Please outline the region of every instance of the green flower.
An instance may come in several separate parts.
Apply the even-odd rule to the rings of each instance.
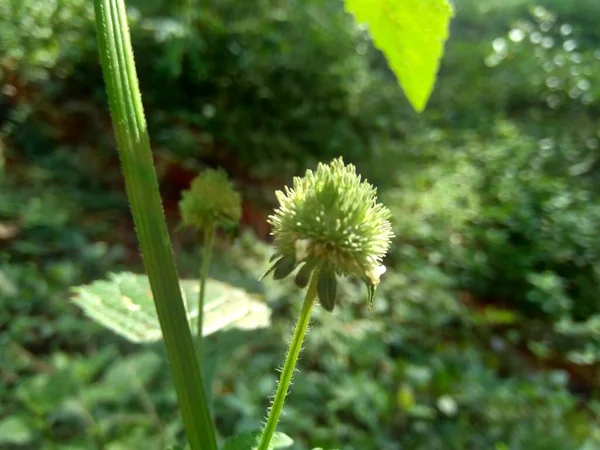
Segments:
[[[225,172],[220,169],[216,170],[208,169],[196,177],[192,182],[189,190],[183,192],[182,198],[179,203],[183,225],[191,226],[199,230],[208,228],[210,226],[219,226],[225,229],[231,229],[237,226],[241,217],[241,198],[229,181]]]
[[[303,265],[296,277],[297,284],[302,287],[306,285],[313,270],[319,266],[318,294],[322,305],[331,312],[335,305],[336,275],[343,276],[354,275],[364,280],[369,290],[369,305],[380,277],[386,271],[381,261],[387,252],[393,235],[389,220],[391,213],[387,208],[377,202],[375,188],[357,174],[354,165],[345,165],[340,157],[329,165],[319,164],[316,171],[307,171],[303,178],[296,177],[293,181],[293,189],[285,188],[285,192],[276,192],[280,206],[268,220],[272,226],[276,249],[275,260],[267,272],[273,272],[276,279],[287,277],[298,265]]]

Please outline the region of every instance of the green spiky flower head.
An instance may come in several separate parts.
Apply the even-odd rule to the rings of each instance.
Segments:
[[[299,265],[303,265],[296,278],[297,284],[305,286],[313,270],[319,266],[318,294],[321,304],[330,311],[335,305],[336,276],[354,275],[364,280],[369,290],[369,304],[381,274],[386,270],[381,261],[387,252],[393,235],[390,222],[390,211],[377,201],[375,188],[357,174],[354,165],[346,165],[341,158],[332,161],[329,165],[319,164],[316,171],[307,171],[303,178],[294,177],[292,189],[286,187],[284,192],[276,192],[279,206],[268,219],[273,228],[277,258],[267,272],[273,271],[275,278],[284,278]]]
[[[195,178],[192,182],[189,190],[184,191],[179,204],[183,225],[191,226],[199,230],[208,228],[210,226],[219,226],[225,229],[231,229],[237,226],[241,217],[241,198],[228,179],[226,173],[222,170],[207,169]]]

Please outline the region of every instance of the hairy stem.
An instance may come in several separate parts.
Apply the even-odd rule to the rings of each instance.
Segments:
[[[203,383],[185,310],[158,187],[158,183],[153,161],[131,45],[124,0],[94,0],[99,51],[115,134],[119,150],[126,188],[144,263],[148,276],[164,340],[186,434],[192,450],[217,450],[216,440],[204,392]]]
[[[276,429],[277,424],[287,395],[288,390],[307,329],[310,319],[311,312],[316,298],[317,290],[317,284],[319,276],[319,268],[316,268],[313,273],[311,279],[295,329],[287,354],[276,392],[266,424],[263,430],[257,450],[268,450],[270,442]]]
[[[203,256],[201,264],[200,277],[200,284],[198,302],[198,317],[196,343],[196,348],[199,364],[202,365],[203,345],[203,326],[204,304],[206,285],[206,281],[209,269],[215,232],[215,225],[209,225],[204,232],[203,247]]]

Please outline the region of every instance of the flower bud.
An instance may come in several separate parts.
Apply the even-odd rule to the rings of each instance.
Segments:
[[[210,226],[219,226],[225,229],[231,229],[237,226],[241,217],[241,200],[240,196],[228,179],[226,173],[222,170],[207,169],[195,178],[192,182],[189,190],[184,191],[179,204],[183,225],[191,226],[199,230],[205,229]]]
[[[385,271],[382,261],[388,250],[393,234],[389,220],[391,213],[387,208],[377,202],[376,189],[357,174],[354,165],[345,165],[340,157],[328,165],[319,164],[316,171],[307,171],[303,178],[295,177],[293,181],[293,189],[286,187],[284,192],[275,192],[280,205],[269,218],[275,243],[277,258],[266,273],[274,271],[280,278],[292,272],[296,266],[303,264],[309,269],[302,268],[297,277],[300,286],[306,285],[307,272],[319,267],[319,292],[321,304],[331,311],[335,304],[336,276],[358,276],[368,285],[370,303],[380,277]]]

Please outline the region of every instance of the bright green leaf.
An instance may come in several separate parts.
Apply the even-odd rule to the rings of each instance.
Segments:
[[[447,38],[452,9],[447,0],[345,0],[346,10],[354,15],[358,23],[368,25],[374,45],[382,51],[414,109],[419,112],[423,110],[432,91],[444,45]]]
[[[414,392],[411,386],[407,384],[404,384],[398,389],[397,396],[398,405],[404,410],[407,410],[413,407],[416,403]]]
[[[272,438],[271,442],[269,446],[269,450],[274,450],[282,448],[287,448],[291,446],[294,442],[290,437],[285,434],[281,432],[275,432]]]
[[[153,342],[161,339],[162,335],[147,276],[126,272],[110,275],[108,280],[97,280],[90,284],[76,287],[72,289],[75,294],[74,301],[92,319],[131,341],[138,343]],[[207,279],[207,286],[204,319],[204,334],[208,335],[227,328],[252,329],[268,326],[270,319],[270,311],[268,307],[242,290],[225,283],[212,279]],[[197,300],[199,285],[196,280],[181,280],[180,282],[190,324],[193,328],[197,317]]]
[[[260,436],[261,433],[257,431],[238,435],[228,438],[223,445],[222,450],[253,450],[257,447]],[[270,450],[275,450],[289,447],[293,444],[293,440],[285,434],[280,432],[275,432],[268,448]]]

